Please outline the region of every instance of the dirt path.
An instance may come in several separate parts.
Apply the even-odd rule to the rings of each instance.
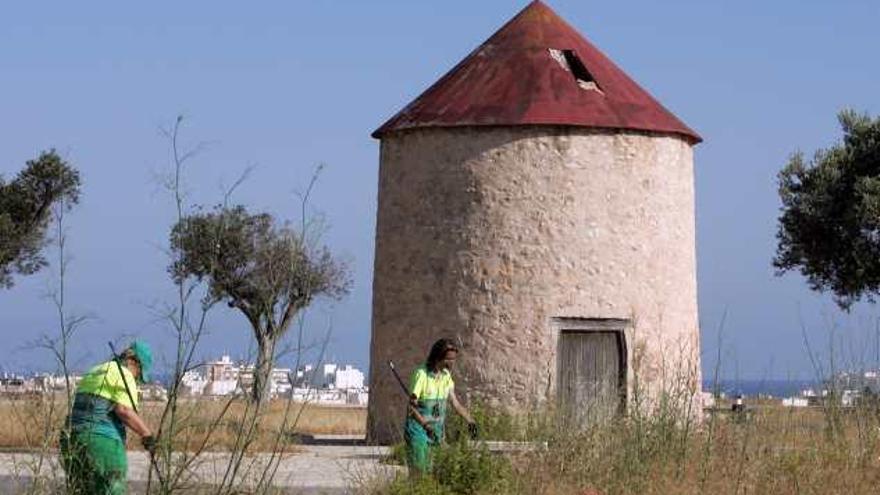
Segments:
[[[298,448],[298,453],[286,456],[279,465],[274,485],[289,493],[316,494],[338,494],[353,493],[353,488],[361,487],[373,480],[391,478],[403,468],[384,464],[380,461],[388,455],[389,449],[385,447],[351,446],[325,446],[307,445]],[[23,488],[32,485],[39,458],[32,454],[1,453],[0,458],[0,493],[7,494],[22,493]],[[188,478],[188,483],[205,485],[215,484],[222,480],[228,455],[223,454],[205,454]],[[149,463],[147,456],[142,452],[129,452],[129,477],[132,493],[142,492],[147,478]],[[246,479],[256,479],[268,460],[267,455],[259,455],[248,459],[243,467],[247,472]],[[56,483],[63,483],[63,474],[58,467],[57,460],[53,457],[44,461],[41,472]]]

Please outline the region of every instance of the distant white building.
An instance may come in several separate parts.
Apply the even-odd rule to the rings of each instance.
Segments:
[[[274,368],[271,375],[270,390],[271,395],[277,397],[291,397],[294,401],[336,405],[366,405],[368,398],[368,391],[364,384],[364,373],[351,365],[340,366],[334,363],[325,363],[317,371],[313,365],[302,365],[294,372],[289,368]],[[188,372],[183,377],[184,393],[195,396],[222,396],[246,392],[253,383],[254,365],[234,362],[229,355],[224,355],[218,360],[209,362],[194,371]]]
[[[332,388],[343,389],[364,389],[364,373],[350,365],[347,365],[343,368],[337,368],[335,374],[335,379]]]
[[[324,364],[323,367],[322,379],[320,384],[321,388],[335,388],[337,365],[335,364]]]
[[[0,377],[0,393],[7,395],[17,395],[31,393],[37,393],[36,387],[33,379],[26,379],[25,377],[4,373],[3,377]]]
[[[312,385],[314,378],[314,367],[309,364],[301,366],[297,369],[295,374],[293,387],[306,388]]]
[[[184,393],[195,396],[220,396],[234,394],[238,387],[240,376],[239,367],[234,363],[229,355],[223,355],[221,359],[208,362],[194,370],[185,372],[182,378],[182,384],[184,388]]]
[[[42,373],[33,377],[33,380],[35,388],[44,392],[55,391],[62,391],[66,389],[68,381],[68,379],[71,389],[74,389],[82,379],[82,375],[70,375],[66,379],[64,375],[58,375],[46,373]]]
[[[275,396],[284,395],[290,392],[292,385],[290,380],[291,368],[273,368],[270,378],[270,395]],[[238,382],[243,390],[247,390],[253,385],[255,365],[244,365],[239,368]]]
[[[186,371],[181,379],[182,391],[184,395],[200,396],[204,394],[208,382],[204,376],[196,371]]]
[[[38,395],[55,392],[64,392],[69,381],[71,389],[75,389],[76,385],[82,380],[82,375],[69,375],[67,379],[62,375],[58,375],[47,373],[36,374],[28,377],[4,372],[0,377],[0,395],[21,395],[25,394],[34,395]]]
[[[238,381],[240,373],[239,367],[234,364],[229,355],[223,355],[220,360],[209,362],[205,364],[205,371],[206,380],[210,382],[215,381]]]
[[[201,366],[196,370],[185,373],[183,379],[184,391],[190,395],[219,396],[231,395],[247,390],[253,384],[254,365],[234,362],[229,355],[224,355],[218,360],[210,361]],[[275,396],[288,394],[292,386],[290,379],[291,370],[287,368],[274,368],[271,375],[270,394]]]
[[[782,406],[787,407],[793,407],[797,408],[804,407],[808,407],[810,404],[810,400],[806,397],[791,397],[782,399]]]
[[[346,396],[344,391],[332,389],[318,388],[296,388],[292,389],[290,398],[296,402],[317,404],[330,405],[346,405]]]
[[[147,384],[143,384],[139,387],[141,400],[148,401],[157,401],[166,402],[168,397],[168,392],[165,387],[157,383],[149,383]]]
[[[321,380],[319,385],[323,388],[332,389],[360,389],[364,387],[364,373],[350,365],[346,365],[342,367],[334,363],[323,364]]]
[[[701,394],[702,406],[703,408],[708,409],[714,408],[716,404],[715,396],[710,392],[704,390]]]

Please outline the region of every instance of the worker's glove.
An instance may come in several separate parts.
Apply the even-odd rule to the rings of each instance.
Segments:
[[[429,439],[435,442],[437,441],[436,434],[433,427],[430,423],[427,423],[423,425]]]
[[[141,441],[144,448],[146,450],[151,454],[155,452],[157,445],[157,439],[152,435],[149,435],[142,437]]]
[[[478,425],[474,422],[469,422],[467,426],[468,431],[469,435],[472,440],[477,440],[479,436],[479,429]]]

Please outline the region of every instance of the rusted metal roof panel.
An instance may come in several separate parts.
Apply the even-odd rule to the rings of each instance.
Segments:
[[[415,100],[373,133],[373,137],[380,138],[396,131],[428,127],[542,125],[569,125],[596,128],[636,130],[678,135],[695,144],[702,138],[666,109],[544,3],[534,1],[455,67]]]

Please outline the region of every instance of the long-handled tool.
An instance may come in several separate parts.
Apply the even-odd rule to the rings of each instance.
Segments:
[[[400,376],[392,360],[388,360],[388,365],[400,387],[403,392],[411,402],[416,397],[410,394],[409,390]],[[472,440],[477,440],[479,433],[476,423],[468,423],[468,431]],[[415,409],[410,402],[409,408]],[[433,431],[429,434],[433,435]]]
[[[407,387],[400,376],[392,360],[388,360],[388,365],[393,374],[400,386],[404,394],[409,399],[413,399]]]
[[[136,414],[139,414],[138,408],[132,394],[120,362],[119,357],[112,342],[107,342],[113,355],[113,360],[116,364],[121,377],[122,378],[124,387],[133,409]],[[151,449],[147,451],[150,458],[151,466],[155,469],[160,485],[164,485],[161,472],[157,463],[154,452]]]
[[[409,402],[407,408],[414,412],[418,412],[412,401],[416,399],[415,395],[410,393],[407,387],[398,372],[392,360],[388,360],[388,365],[405,396],[406,396]],[[434,430],[429,426],[424,426],[430,438],[434,438]]]

